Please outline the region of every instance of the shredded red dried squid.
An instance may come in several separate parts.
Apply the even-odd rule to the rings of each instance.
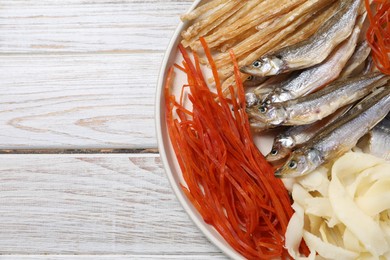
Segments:
[[[290,198],[281,180],[274,177],[273,169],[267,162],[253,142],[247,116],[245,112],[245,101],[244,92],[237,64],[231,52],[234,63],[237,88],[230,87],[230,98],[224,97],[216,66],[205,41],[201,39],[202,44],[214,76],[217,93],[211,91],[205,80],[200,67],[198,55],[193,53],[194,63],[183,46],[178,46],[184,59],[182,66],[176,65],[169,70],[165,88],[166,107],[165,112],[170,139],[183,175],[185,182],[182,186],[183,191],[202,216],[205,222],[213,226],[233,248],[249,259],[268,259],[277,257],[290,258],[284,247],[284,236],[289,220],[293,213]],[[173,81],[175,68],[185,72],[189,83],[184,86],[189,88],[188,99],[192,105],[192,110],[186,109],[182,103],[183,93],[179,101],[169,92]]]
[[[375,63],[378,69],[382,72],[386,74],[390,75],[390,22],[389,24],[390,16],[390,0],[374,0],[371,7],[369,0],[365,0],[366,7],[370,24],[366,34],[366,38],[372,50],[372,56]]]

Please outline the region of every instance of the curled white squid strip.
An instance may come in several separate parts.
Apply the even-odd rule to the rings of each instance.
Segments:
[[[389,259],[390,253],[390,163],[382,159],[367,154],[350,152],[338,159],[327,168],[323,167],[308,175],[297,179],[292,188],[292,193],[295,213],[291,219],[286,234],[286,247],[294,258],[301,259],[315,259],[319,258],[334,259]],[[312,254],[307,258],[299,256],[299,242],[303,237]]]

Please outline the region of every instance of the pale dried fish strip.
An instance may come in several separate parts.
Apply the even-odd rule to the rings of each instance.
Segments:
[[[258,5],[248,14],[227,27],[221,28],[217,31],[211,35],[205,37],[206,42],[208,42],[210,48],[220,45],[221,43],[237,36],[249,29],[258,25],[263,22],[271,19],[285,13],[289,11],[298,5],[304,2],[306,0],[280,0],[277,6],[274,0],[265,0]]]
[[[258,32],[256,29],[257,28],[253,28],[249,30],[234,38],[230,39],[227,41],[223,42],[220,46],[216,46],[217,49],[219,49],[219,51],[223,53],[227,51],[239,43],[243,41],[252,35]]]
[[[195,34],[190,37],[186,39],[183,39],[182,42],[183,46],[186,47],[191,46],[189,47],[193,50],[198,50],[201,46],[199,39],[199,38],[204,36],[208,34],[216,28],[223,25],[221,25],[221,24],[232,16],[238,11],[245,5],[245,2],[238,0],[239,1],[235,1],[235,3],[231,8],[230,10],[222,14],[218,19],[211,23],[210,23],[203,28]]]
[[[222,28],[226,28],[234,23],[238,20],[247,15],[249,13],[254,11],[252,10],[264,0],[250,0],[248,1],[242,1],[244,4],[237,12],[232,15],[227,19],[226,19],[217,27],[203,36],[212,35]],[[251,35],[250,34],[248,34],[249,32],[253,32],[254,33],[258,31],[255,29],[257,28],[253,27],[249,29],[245,31],[244,31],[236,37],[230,39],[219,43],[218,46],[212,46],[208,43],[209,48],[212,49],[225,44],[225,43],[228,44],[232,42],[238,42],[242,40],[243,38],[243,34]],[[199,48],[200,44],[199,39],[194,37],[195,43],[190,46],[191,48],[195,49],[195,50]]]
[[[188,21],[193,20],[197,18],[203,14],[211,10],[212,9],[224,4],[230,0],[212,0],[207,2],[206,2],[202,5],[199,6],[190,12],[181,16],[181,20],[184,21]]]
[[[323,23],[327,21],[338,9],[339,4],[336,0],[336,2],[325,8],[315,13],[313,17],[308,21],[298,27],[296,31],[289,34],[280,44],[280,49],[297,43],[307,39],[315,33]]]
[[[210,24],[214,23],[215,22],[223,15],[227,12],[228,12],[237,5],[237,3],[242,0],[230,0],[230,1],[223,5],[219,8],[217,10],[213,10],[213,12],[204,19],[202,19],[198,21],[193,24],[186,30],[181,33],[182,37],[186,40],[188,40],[195,36],[199,34],[199,32],[205,28]]]

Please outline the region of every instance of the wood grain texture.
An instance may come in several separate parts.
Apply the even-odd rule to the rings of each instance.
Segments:
[[[177,259],[176,255],[185,255],[200,259],[210,255],[220,259],[222,255],[214,246],[210,244],[189,219],[172,193],[159,159],[157,155],[132,156],[128,157],[120,156],[34,155],[0,155],[0,254],[13,254],[98,255],[133,255],[145,259],[149,256],[167,255]]]
[[[115,254],[117,255],[43,255],[45,256],[39,255],[31,255],[27,256],[19,255],[1,255],[0,259],[5,260],[11,259],[12,260],[16,259],[19,260],[40,260],[44,259],[47,260],[68,260],[72,259],[101,260],[136,260],[183,260],[181,259],[188,260],[225,260],[229,259],[225,256],[220,254],[195,255],[194,254],[188,255],[128,255],[121,255]]]
[[[2,0],[0,10],[0,53],[36,53],[49,52],[53,53],[76,52],[115,52],[164,51],[171,35],[179,20],[179,16],[192,4],[193,0],[123,0],[119,1],[97,0],[66,0],[60,1],[42,0],[38,1],[26,0]]]
[[[0,8],[0,150],[6,153],[18,149],[31,152],[60,151],[108,151],[112,149],[134,152],[142,151],[148,154],[82,154],[76,155],[0,154],[0,259],[214,259],[227,259],[222,253],[205,239],[180,206],[169,185],[157,154],[147,153],[156,150],[154,119],[154,98],[159,68],[165,50],[182,13],[192,4],[192,0],[57,0],[1,0]]]
[[[164,52],[179,21],[179,15],[187,10],[193,2],[189,0],[177,1],[150,0],[146,1],[110,1],[96,0],[84,1],[76,0],[54,1],[25,1],[1,0],[0,16],[0,149],[4,149],[109,148],[137,149],[156,148],[154,117],[154,98],[158,75]]]
[[[106,148],[151,148],[156,147],[154,119],[154,98],[160,61],[163,54],[102,54],[98,55],[82,54],[73,55],[22,55],[0,56],[0,83],[0,148]]]

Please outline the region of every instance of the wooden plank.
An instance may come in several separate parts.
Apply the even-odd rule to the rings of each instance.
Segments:
[[[54,1],[48,0],[33,1],[25,0],[2,0],[0,8],[0,53],[42,53],[53,52],[57,53],[82,52],[128,52],[132,53],[149,51],[156,52],[164,51],[173,32],[179,21],[179,16],[189,8],[193,0],[149,0],[145,1],[123,0],[119,1],[91,0],[87,1],[73,0]]]
[[[147,149],[94,149],[90,148],[86,149],[74,149],[68,148],[70,149],[0,149],[0,154],[89,154],[117,154],[115,155],[122,154],[144,154],[149,153],[156,154],[160,152],[157,148]]]
[[[22,255],[1,255],[0,259],[5,260],[11,259],[24,260],[43,260],[41,259],[50,260],[66,260],[75,259],[98,260],[120,260],[124,259],[129,260],[127,259],[136,260],[161,260],[159,259],[168,260],[179,260],[183,259],[200,260],[225,260],[230,259],[225,256],[221,254],[217,254],[197,255],[192,254],[188,255],[28,255],[30,256]]]
[[[86,148],[116,148],[133,149],[156,148],[154,120],[154,105],[158,71],[163,54],[147,53],[140,54],[136,53],[123,55],[119,54],[22,55],[0,55],[0,149],[63,148],[81,149]]]
[[[211,245],[190,220],[179,204],[170,188],[158,155],[148,155],[112,156],[100,155],[0,155],[0,254],[69,255],[132,255],[148,259],[148,255],[152,256],[165,255],[169,256],[182,255],[192,256],[196,259],[206,259],[202,256],[212,255],[221,260],[221,254],[218,249]]]
[[[117,1],[94,0],[86,1],[73,0],[55,1],[24,1],[3,0],[1,4],[0,17],[0,82],[0,149],[83,149],[87,148],[102,149],[156,149],[154,122],[154,96],[159,66],[169,39],[179,21],[179,17],[191,4],[192,0],[174,1],[164,1],[160,0],[138,1],[129,0]]]

